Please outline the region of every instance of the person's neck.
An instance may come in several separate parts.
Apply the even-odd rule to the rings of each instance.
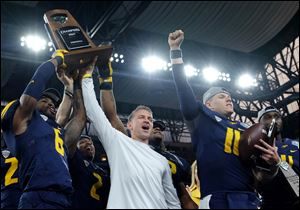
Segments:
[[[131,138],[134,140],[144,143],[148,145],[149,143],[149,138],[143,138],[145,139],[139,138],[133,135]]]

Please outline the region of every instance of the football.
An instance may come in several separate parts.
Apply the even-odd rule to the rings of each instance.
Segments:
[[[268,136],[268,130],[265,125],[260,123],[256,123],[244,131],[241,136],[239,144],[239,155],[243,162],[247,163],[248,164],[255,164],[260,155],[261,151],[257,149],[253,146],[256,144],[264,147],[260,141],[259,140],[261,139],[270,144]]]

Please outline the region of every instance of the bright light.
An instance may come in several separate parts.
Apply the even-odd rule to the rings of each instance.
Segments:
[[[117,52],[116,54],[115,52],[114,57],[117,58],[118,56]]]
[[[114,59],[113,57],[110,57],[110,58],[111,63]]]
[[[119,57],[122,59],[124,56],[121,54]]]
[[[34,35],[28,35],[30,36],[22,37],[21,36],[21,41],[24,42],[23,45],[21,42],[21,46],[25,46],[25,44],[26,42],[26,46],[36,52],[38,52],[38,51],[46,49],[46,41],[42,38],[38,36]]]
[[[122,58],[121,63],[124,63],[124,60]]]
[[[119,62],[119,59],[118,58],[114,61]]]
[[[168,63],[167,66],[170,67],[173,65],[170,63]]]
[[[50,52],[54,50],[53,49],[51,46],[49,50]]]
[[[220,74],[220,72],[215,69],[211,67],[208,67],[203,70],[203,75],[206,80],[210,82],[212,82],[218,79],[218,78]]]
[[[25,46],[25,43],[23,42],[21,42],[21,46]]]
[[[188,77],[195,76],[197,76],[197,69],[194,67],[190,65],[185,65],[187,66],[184,66],[185,71],[185,75]]]
[[[51,47],[52,46],[52,42],[48,42],[48,46]]]
[[[252,76],[248,74],[245,74],[241,76],[240,77],[238,81],[238,86],[240,86],[242,88],[248,88],[252,86],[255,86],[256,81]]]
[[[167,64],[166,62],[159,58],[154,56],[150,56],[150,57],[143,58],[142,61],[142,66],[145,70],[150,72],[158,70],[162,70]]]

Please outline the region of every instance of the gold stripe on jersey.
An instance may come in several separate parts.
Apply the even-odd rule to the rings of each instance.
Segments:
[[[235,134],[234,143],[233,153],[238,156],[239,156],[239,150],[238,146],[239,148],[240,135],[240,131],[236,130],[234,130],[234,136]]]
[[[7,111],[12,105],[16,100],[14,100],[12,101],[6,105],[4,109],[2,110],[1,115],[1,119],[2,121]]]
[[[227,153],[231,153],[232,152],[231,145],[232,147],[233,135],[233,129],[231,128],[227,128],[225,143],[224,147],[224,151]]]

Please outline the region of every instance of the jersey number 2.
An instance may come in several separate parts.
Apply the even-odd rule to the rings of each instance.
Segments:
[[[95,173],[93,173],[94,177],[95,177],[99,180],[94,184],[93,185],[90,191],[90,193],[91,197],[97,200],[100,200],[100,196],[96,193],[97,189],[99,189],[103,185],[101,176],[99,174]]]
[[[18,160],[14,157],[6,159],[5,158],[5,163],[10,163],[11,165],[8,170],[5,176],[5,181],[4,185],[6,186],[16,183],[18,183],[18,178],[12,178],[12,177],[16,171],[18,167]]]

